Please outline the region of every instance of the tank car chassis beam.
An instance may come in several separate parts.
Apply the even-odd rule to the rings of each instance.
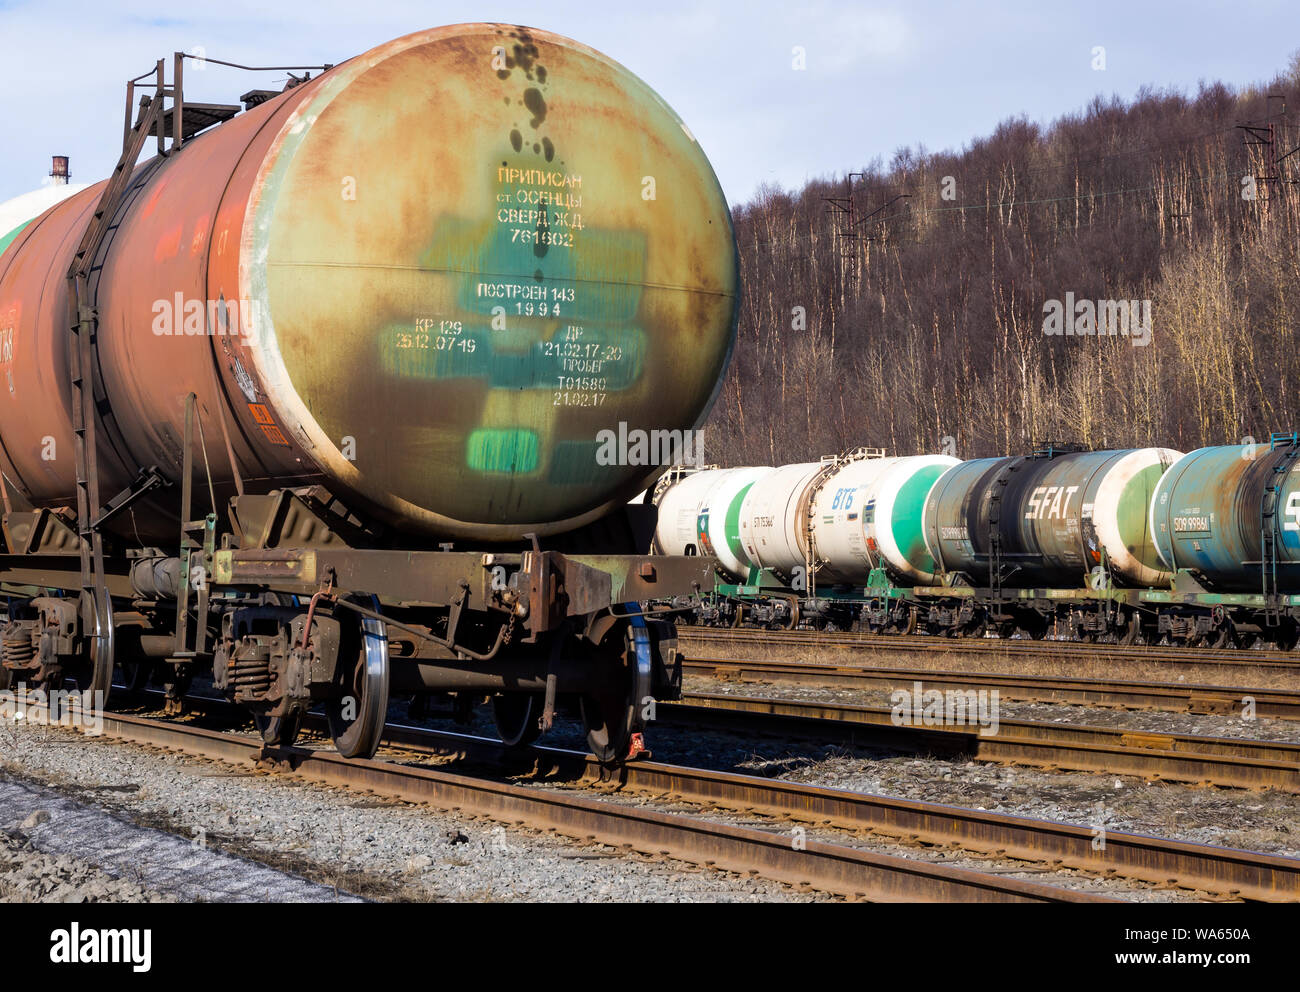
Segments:
[[[558,628],[566,617],[579,616],[616,604],[688,593],[711,582],[715,560],[707,557],[668,557],[625,555],[569,555],[539,549],[513,554],[440,551],[277,548],[216,551],[213,558],[213,586],[260,587],[295,595],[313,595],[323,579],[333,576],[337,590],[363,591],[393,606],[445,605],[458,601],[467,590],[477,604],[526,603],[527,626],[533,635]]]
[[[966,584],[909,587],[894,585],[878,571],[867,586],[821,587],[815,597],[798,600],[799,626],[822,627],[829,619],[839,630],[856,626],[883,634],[925,632],[952,637],[982,636],[990,630],[1004,637],[1016,635],[1037,639],[1055,631],[1078,640],[1113,640],[1122,644],[1167,643],[1209,647],[1275,645],[1285,649],[1300,646],[1300,594],[1229,592],[1206,589],[1190,572],[1177,572],[1172,589],[1103,587],[1045,588],[982,587]],[[710,626],[743,626],[790,627],[784,612],[777,618],[770,607],[775,589],[758,584],[740,585],[718,582],[696,610],[698,621]],[[856,617],[856,624],[844,624],[845,616]]]
[[[879,593],[882,601],[917,606],[920,626],[936,633],[978,635],[991,628],[1005,636],[1017,632],[1033,637],[1043,637],[1054,623],[1072,638],[1083,640],[1113,639],[1128,644],[1165,642],[1222,647],[1232,644],[1251,646],[1275,641],[1283,648],[1293,647],[1300,632],[1300,595],[1221,592],[1204,589],[1189,573],[1178,572],[1172,589],[1138,588],[982,588],[969,586],[894,588]],[[1035,617],[1042,618],[1035,629],[1025,624]]]

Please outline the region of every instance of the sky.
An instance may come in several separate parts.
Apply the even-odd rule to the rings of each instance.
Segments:
[[[1088,0],[1020,2],[944,2],[856,3],[843,0],[588,2],[415,2],[411,0],[315,0],[311,3],[271,3],[266,0],[189,0],[177,5],[128,0],[0,0],[0,202],[46,183],[52,154],[70,155],[74,183],[105,178],[120,151],[125,81],[178,49],[245,64],[332,64],[417,29],[468,21],[518,22],[572,37],[601,51],[639,75],[677,111],[708,153],[730,203],[744,202],[765,182],[796,189],[809,179],[851,172],[906,147],[956,151],[1013,115],[1042,123],[1083,108],[1095,95],[1131,97],[1145,84],[1193,93],[1199,81],[1240,85],[1269,80],[1300,46],[1300,4],[1293,0],[1235,0],[1231,3]],[[279,88],[285,73],[250,74],[212,66],[186,75],[187,100],[232,104],[249,88]]]

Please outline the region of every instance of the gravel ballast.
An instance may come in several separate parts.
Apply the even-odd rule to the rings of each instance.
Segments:
[[[418,901],[563,901],[591,902],[818,901],[833,897],[799,891],[777,883],[667,860],[652,860],[602,845],[585,845],[552,835],[274,775],[258,774],[220,763],[51,727],[25,726],[5,735],[0,751],[0,773],[22,785],[44,787],[121,820],[170,833],[188,851],[194,837],[202,837],[207,847],[307,879],[333,899],[333,889],[371,899]],[[41,826],[50,845],[60,825],[54,815]],[[58,843],[75,850],[75,836]]]

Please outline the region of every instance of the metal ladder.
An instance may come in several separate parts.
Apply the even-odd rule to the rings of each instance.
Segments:
[[[161,152],[161,118],[164,92],[163,63],[160,59],[156,66],[157,84],[155,95],[144,104],[136,122],[125,138],[123,151],[74,254],[67,276],[69,287],[69,326],[71,335],[69,365],[71,375],[78,534],[80,539],[81,583],[83,598],[90,597],[103,619],[108,597],[105,581],[103,539],[97,518],[101,507],[98,468],[97,424],[98,420],[93,384],[93,371],[97,317],[90,293],[90,280],[96,256],[110,228],[112,220],[131,183],[134,166],[151,132],[157,128]]]
[[[1271,483],[1264,488],[1261,509],[1261,552],[1262,590],[1265,602],[1265,626],[1276,627],[1282,622],[1278,598],[1276,539],[1278,531],[1277,522],[1278,503],[1285,480],[1295,461],[1300,455],[1300,434],[1293,432],[1273,432],[1270,437],[1270,451],[1275,451],[1284,444],[1288,449],[1273,463]]]

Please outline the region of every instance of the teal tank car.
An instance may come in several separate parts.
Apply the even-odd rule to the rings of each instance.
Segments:
[[[1272,593],[1280,587],[1294,589],[1300,582],[1300,448],[1292,434],[1275,436],[1268,444],[1215,446],[1198,449],[1181,457],[1162,478],[1151,503],[1151,529],[1159,555],[1169,570],[1190,572],[1204,585],[1215,590]]]

